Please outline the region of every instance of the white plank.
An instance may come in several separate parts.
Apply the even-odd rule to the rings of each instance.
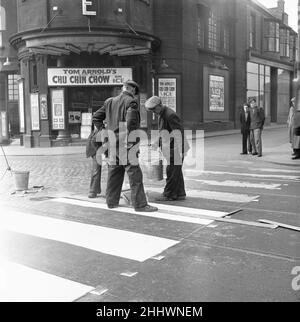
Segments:
[[[199,190],[192,190],[186,189],[187,198],[188,197],[199,198],[203,199],[214,200],[229,202],[240,203],[247,203],[258,199],[260,195],[252,195],[235,193],[223,192],[219,191]],[[149,188],[146,188],[147,192],[155,192],[162,193],[163,189],[164,188],[160,188],[153,187]]]
[[[136,212],[133,208],[125,207],[121,206],[112,210],[114,211],[129,214],[133,214],[137,216],[142,216],[149,217],[157,219],[161,219],[180,222],[191,223],[203,225],[209,225],[214,221],[205,219],[197,218],[197,215],[207,215],[212,216],[217,218],[226,216],[228,214],[225,212],[214,211],[208,210],[195,208],[181,207],[159,204],[155,204],[151,203],[151,205],[155,205],[161,210],[171,211],[175,213],[161,212],[161,211],[150,213]],[[102,203],[76,199],[66,198],[58,198],[50,200],[51,201],[91,208],[96,208],[105,210],[109,211],[106,205]]]
[[[229,180],[223,181],[210,180],[186,179],[189,181],[197,182],[203,184],[215,186],[239,187],[242,188],[254,188],[272,190],[281,190],[281,184],[275,184],[261,183],[257,183],[238,181]]]

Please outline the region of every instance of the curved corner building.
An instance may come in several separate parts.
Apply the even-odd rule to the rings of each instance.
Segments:
[[[20,131],[23,135],[25,148],[38,146],[45,147],[65,145],[85,138],[89,134],[92,114],[101,106],[105,99],[119,93],[123,81],[131,78],[140,84],[141,89],[140,102],[152,93],[152,51],[159,45],[159,41],[153,36],[153,12],[152,1],[147,0],[20,0],[17,2],[18,26],[18,32],[10,38],[11,44],[17,49],[20,66],[20,74],[19,85],[23,91],[25,97],[20,102]],[[145,111],[141,108],[142,120],[142,126],[147,128],[148,122]]]

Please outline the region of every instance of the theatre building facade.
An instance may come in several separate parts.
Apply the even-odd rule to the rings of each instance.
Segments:
[[[37,146],[46,147],[64,145],[86,138],[90,134],[92,113],[96,111],[108,97],[117,95],[120,91],[123,82],[129,79],[135,79],[140,85],[141,92],[139,98],[142,106],[147,94],[152,93],[152,78],[151,73],[152,67],[150,54],[159,43],[153,32],[152,1],[143,0],[127,1],[96,0],[92,1],[76,0],[18,0],[17,4],[18,10],[18,33],[11,38],[11,43],[18,51],[18,56],[20,64],[20,76],[19,83],[20,91],[24,96],[24,100],[20,104],[20,114],[25,116],[20,118],[20,133],[23,133],[23,144],[27,147],[33,147]],[[141,108],[142,116],[142,127],[148,128],[146,113]]]
[[[286,121],[292,89],[296,42],[296,34],[288,25],[287,17],[284,11],[284,1],[278,1],[278,7],[268,10],[255,1],[239,0],[132,0],[16,0],[17,12],[17,31],[10,37],[10,44],[17,52],[19,64],[17,84],[19,99],[18,131],[21,135],[21,143],[27,147],[45,147],[75,144],[87,138],[90,132],[92,115],[103,103],[105,99],[120,92],[123,81],[133,79],[139,83],[141,91],[139,97],[141,116],[141,127],[148,130],[157,126],[157,121],[143,109],[145,100],[153,94],[160,96],[166,104],[175,110],[183,120],[185,127],[191,129],[219,130],[239,127],[238,116],[240,105],[250,97],[256,97],[260,105],[265,108],[268,122],[280,123]]]

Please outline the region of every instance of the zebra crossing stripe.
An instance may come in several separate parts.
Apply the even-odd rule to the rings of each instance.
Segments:
[[[256,183],[237,181],[229,180],[223,181],[209,180],[191,179],[187,179],[185,180],[196,182],[203,184],[211,185],[216,186],[238,187],[243,188],[254,188],[272,190],[281,190],[281,184],[274,184],[260,183]]]
[[[172,206],[170,205],[156,204],[150,203],[156,206],[160,209],[158,210],[171,211],[177,214],[165,212],[159,212],[161,211],[150,213],[136,212],[133,208],[125,207],[121,206],[112,210],[114,211],[129,214],[133,214],[137,216],[141,216],[150,217],[157,219],[163,219],[173,221],[205,225],[211,224],[214,220],[197,218],[197,216],[201,215],[212,216],[218,218],[224,217],[228,214],[226,212],[214,211],[202,209],[185,207]],[[95,208],[102,209],[108,211],[106,204],[76,199],[66,198],[58,198],[50,200],[53,202],[57,202],[84,207],[91,208]]]
[[[254,168],[251,170],[260,171],[269,172],[286,173],[300,173],[300,171],[298,170],[289,170],[285,169],[271,168]]]
[[[94,289],[94,287],[86,285],[66,279],[47,273],[5,260],[0,260],[0,302],[71,302],[83,296]]]
[[[85,248],[106,254],[120,257],[141,262],[146,260],[161,253],[167,249],[177,244],[179,241],[148,235],[127,231],[92,225],[29,214],[8,210],[5,216],[1,215],[0,223],[2,229],[30,235],[46,239],[53,240]]]

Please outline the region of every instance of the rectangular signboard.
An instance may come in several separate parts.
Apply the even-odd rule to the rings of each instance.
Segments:
[[[48,86],[116,86],[120,86],[126,81],[132,78],[132,68],[48,68]]]

